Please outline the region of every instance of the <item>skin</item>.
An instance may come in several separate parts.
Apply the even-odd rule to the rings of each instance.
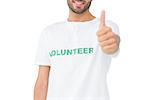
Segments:
[[[99,29],[96,34],[97,35],[100,46],[103,52],[107,54],[112,54],[116,52],[119,48],[120,38],[117,34],[116,36],[116,33],[113,32],[111,27],[108,27],[105,22],[105,11],[102,11],[100,19],[100,23],[101,22],[99,26]]]
[[[48,80],[50,72],[50,66],[46,65],[39,65],[38,77],[37,78],[34,88],[34,100],[46,100],[47,96],[48,84]]]
[[[114,35],[116,34],[112,31],[112,28],[107,26],[105,22],[105,11],[102,11],[101,13],[100,22],[99,29],[96,34],[97,35],[97,39],[99,42],[99,44],[103,52],[107,54],[111,54],[115,53],[118,49],[119,47],[120,39],[118,35]],[[34,88],[34,100],[46,100],[47,96],[48,85],[48,81],[50,72],[51,66],[47,65],[39,65],[38,77],[37,78]],[[90,3],[91,5],[92,0],[75,0],[78,1],[83,1],[85,2],[84,6],[77,8],[77,7],[73,5],[74,0],[67,0],[67,3],[69,7],[69,15],[67,20],[69,21],[82,22],[93,20],[96,17],[92,15],[89,11]]]

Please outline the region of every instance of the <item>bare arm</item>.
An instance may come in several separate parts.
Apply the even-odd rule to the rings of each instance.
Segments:
[[[39,68],[38,75],[34,88],[34,100],[46,100],[48,87],[48,83],[50,68],[50,66],[48,66],[40,65]]]

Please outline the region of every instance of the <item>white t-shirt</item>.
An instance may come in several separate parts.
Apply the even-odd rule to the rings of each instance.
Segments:
[[[108,55],[102,52],[100,45],[99,45],[96,33],[98,30],[100,22],[99,18],[95,18],[95,19],[89,21],[81,22],[70,22],[66,20],[61,22],[55,23],[46,27],[42,32],[40,37],[39,40],[39,44],[36,57],[35,60],[35,64],[38,65],[47,65],[51,66],[48,89],[47,100],[109,100],[108,90],[107,89],[106,76],[111,62],[111,58],[117,55],[119,50],[114,54],[112,55]],[[110,21],[106,21],[106,25],[111,26],[113,31],[117,34],[120,33],[116,24]]]

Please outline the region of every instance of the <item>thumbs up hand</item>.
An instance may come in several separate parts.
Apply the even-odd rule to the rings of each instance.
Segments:
[[[118,50],[120,41],[120,37],[113,32],[111,27],[106,26],[105,19],[105,11],[102,11],[100,19],[100,24],[99,29],[96,34],[101,48],[104,53],[109,54],[113,54],[114,53]]]

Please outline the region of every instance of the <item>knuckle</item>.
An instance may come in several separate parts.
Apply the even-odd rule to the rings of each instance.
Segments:
[[[117,41],[113,38],[112,37],[112,42],[115,43]]]
[[[114,48],[118,46],[117,45],[115,42],[113,46]]]
[[[109,37],[112,37],[113,36],[112,32],[108,32]]]
[[[103,43],[99,42],[101,43],[99,43],[101,47],[104,47]]]
[[[103,38],[101,37],[99,37],[99,41],[102,42]]]
[[[112,31],[111,27],[107,27],[107,31]]]
[[[101,44],[101,38],[98,38],[98,40]]]
[[[100,31],[97,31],[96,34],[98,37],[100,33]]]

